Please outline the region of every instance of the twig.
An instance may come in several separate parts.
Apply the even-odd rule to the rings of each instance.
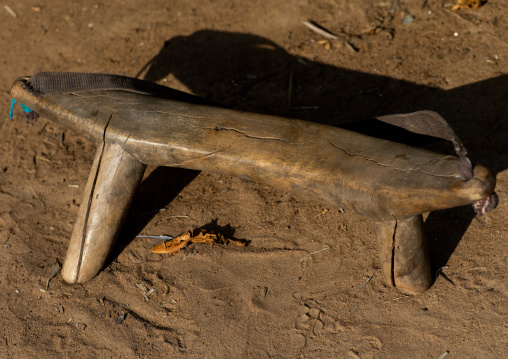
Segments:
[[[450,267],[448,266],[444,266],[440,268],[436,271],[436,282],[440,274],[446,281],[448,281],[450,283],[454,286],[456,286],[456,284],[442,272],[442,269],[447,269]]]
[[[305,21],[301,23],[313,31],[327,38],[331,39],[335,39],[339,38],[334,34],[327,30],[323,28],[317,24],[311,21],[310,22],[306,21]]]
[[[148,248],[150,248],[163,241],[170,240],[171,240],[175,237],[164,235],[158,235],[160,236],[152,235],[139,235],[135,237],[138,238],[144,238],[157,239],[157,241],[156,241],[149,246]]]
[[[144,238],[159,239],[170,240],[174,238],[175,237],[164,235],[137,235],[136,238]]]
[[[405,298],[410,297],[410,295],[407,295],[403,296],[392,299],[386,301],[383,303],[386,303],[399,300]]]
[[[61,146],[63,149],[67,149],[67,147],[64,143],[65,137],[65,132],[63,132],[65,131],[61,132],[59,139],[59,142]]]
[[[46,287],[45,291],[47,291],[49,288],[49,284],[52,279],[58,274],[62,267],[61,266],[59,262],[56,263],[56,264],[51,267],[50,272],[49,278],[48,278],[46,283]]]
[[[136,287],[143,291],[144,296],[147,301],[149,301],[150,298],[149,297],[154,291],[155,293],[155,289],[153,288],[149,290],[148,289],[148,288],[144,282],[140,283],[136,283]]]
[[[37,134],[40,135],[44,132],[47,127],[49,123],[50,122],[46,122],[42,128],[43,129],[39,130]]]
[[[444,352],[440,357],[436,358],[438,359],[442,359],[449,354],[449,351]]]
[[[9,5],[5,4],[4,7],[5,9],[12,17],[17,18],[18,16],[18,15]]]
[[[327,38],[335,40],[339,38],[338,36],[325,29],[319,25],[311,21],[304,21],[303,24],[313,31]],[[342,36],[343,42],[348,49],[355,53],[359,51],[359,49],[358,49],[354,46]]]
[[[365,283],[360,286],[356,291],[360,291],[361,290],[372,280],[373,276],[372,274],[365,282]]]
[[[448,282],[454,286],[456,286],[456,284],[448,277],[443,273],[441,273],[441,276]]]
[[[37,163],[38,160],[40,160],[44,161],[48,163],[52,162],[48,159],[42,156],[36,156],[35,158]]]
[[[395,12],[400,1],[401,0],[393,0],[392,5],[389,11],[387,11],[391,14]]]
[[[450,267],[446,265],[447,266],[443,266],[438,269],[437,269],[435,278],[436,282],[438,278],[440,273],[442,270],[443,269],[447,269]]]
[[[315,254],[329,249],[330,248],[326,247],[325,248],[315,251],[301,258],[300,261],[306,258],[307,257],[311,256]]]

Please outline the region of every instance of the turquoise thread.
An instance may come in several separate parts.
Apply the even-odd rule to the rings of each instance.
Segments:
[[[27,106],[21,103],[20,104],[22,108],[25,113],[31,112],[34,111]]]
[[[16,102],[16,99],[13,98],[11,102],[10,113],[9,112],[10,118],[11,119],[13,119],[13,109]],[[34,111],[28,107],[20,102],[19,103],[25,113],[28,113]]]
[[[10,113],[10,119],[13,119],[13,109],[16,102],[16,99],[13,98],[11,102]]]

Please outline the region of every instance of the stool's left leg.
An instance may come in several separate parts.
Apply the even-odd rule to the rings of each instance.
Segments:
[[[97,150],[83,196],[65,260],[63,265],[62,274],[63,279],[71,283],[84,282],[94,277],[103,267],[107,258],[113,247],[129,209],[135,191],[141,181],[146,165],[141,163],[131,155],[123,150],[121,145],[117,144],[102,143]]]

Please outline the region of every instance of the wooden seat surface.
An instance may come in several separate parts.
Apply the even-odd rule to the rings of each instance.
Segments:
[[[493,191],[495,179],[487,169],[476,165],[473,179],[465,182],[457,176],[458,158],[367,136],[339,128],[315,123],[194,104],[122,91],[95,91],[53,96],[37,97],[23,89],[21,80],[13,84],[13,96],[42,115],[54,120],[97,143],[104,141],[120,144],[124,150],[145,164],[170,166],[209,171],[240,177],[298,193],[307,197],[321,199],[335,206],[350,209],[366,217],[380,221],[406,218],[425,212],[464,205],[486,197]]]

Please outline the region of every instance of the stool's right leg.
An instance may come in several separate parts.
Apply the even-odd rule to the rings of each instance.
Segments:
[[[381,266],[385,280],[390,286],[394,286],[402,292],[409,294],[415,294],[422,293],[430,287],[432,283],[431,273],[425,233],[424,232],[422,215],[418,215],[402,220],[396,220],[376,223],[376,228]]]
[[[129,209],[135,191],[141,181],[146,166],[122,149],[122,145],[116,144],[102,143],[97,150],[90,174],[86,185],[70,242],[66,258],[63,265],[62,274],[63,279],[71,283],[84,282],[94,277],[103,267],[107,258],[113,247]]]

